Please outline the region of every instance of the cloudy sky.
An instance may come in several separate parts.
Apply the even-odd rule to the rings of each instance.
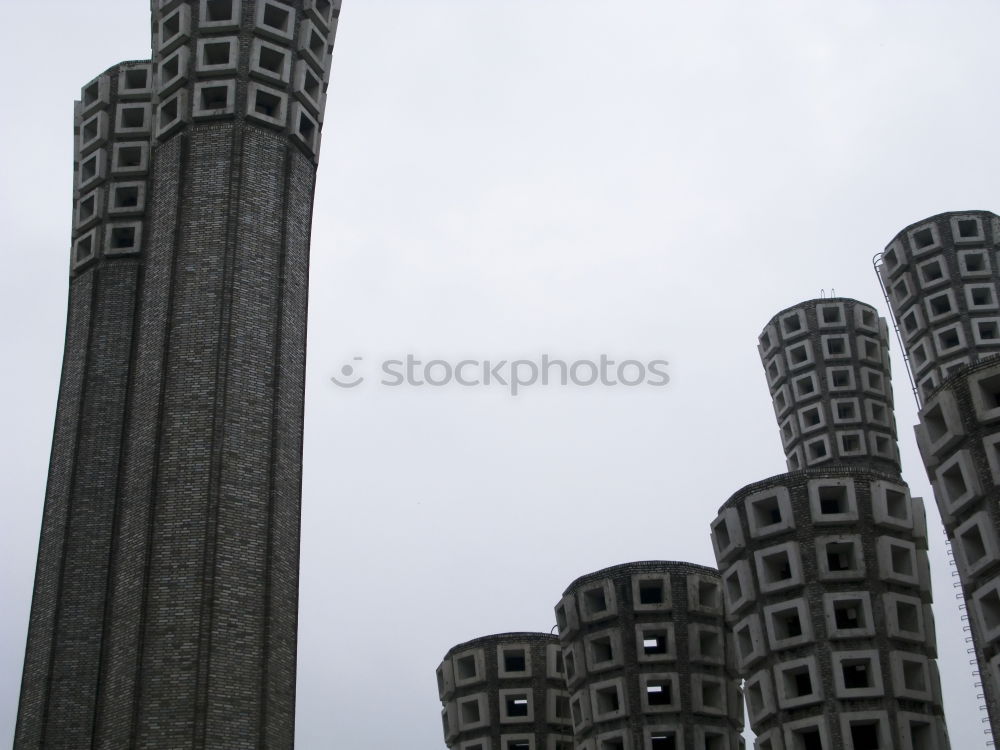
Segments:
[[[741,486],[784,470],[774,417],[755,348],[756,336],[773,312],[826,291],[883,305],[870,260],[901,227],[942,210],[997,209],[999,6],[996,2],[703,0],[345,0],[335,53],[314,222],[303,520],[298,747],[443,749],[433,671],[444,652],[458,642],[497,631],[552,629],[552,605],[574,577],[616,563],[647,558],[713,563],[707,531],[718,507]],[[6,70],[1,191],[7,265],[0,281],[1,382],[8,399],[0,460],[4,483],[0,633],[0,743],[13,727],[62,349],[71,204],[72,103],[84,82],[116,61],[148,57],[148,5],[138,0],[57,0],[44,4],[6,2],[0,52]],[[379,384],[379,362],[411,354],[420,359],[662,359],[670,361],[668,387],[529,387],[516,397],[499,387],[390,387]],[[986,744],[939,523],[930,509],[945,704],[954,748],[977,750]],[[896,389],[905,475],[917,495],[931,496],[912,438],[915,410],[896,351]],[[329,381],[348,363],[367,379],[352,390]]]

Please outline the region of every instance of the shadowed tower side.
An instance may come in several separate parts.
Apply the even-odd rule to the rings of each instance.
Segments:
[[[293,744],[301,451],[309,239],[319,137],[339,3],[322,0],[154,0],[152,63],[122,64],[85,86],[78,124],[76,213],[67,341],[15,744],[19,748],[291,748]]]

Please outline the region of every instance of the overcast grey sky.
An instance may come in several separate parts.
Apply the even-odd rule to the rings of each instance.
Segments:
[[[307,397],[299,661],[298,748],[443,748],[433,670],[451,644],[505,630],[550,630],[559,593],[576,576],[629,559],[674,559],[713,564],[707,529],[719,506],[741,486],[784,470],[777,430],[754,343],[765,322],[779,309],[829,289],[884,307],[870,260],[902,226],[943,210],[997,209],[1000,3],[696,0],[345,0],[335,54],[315,208]],[[7,265],[0,279],[0,327],[6,355],[0,378],[8,402],[0,459],[6,490],[0,538],[6,557],[0,584],[0,741],[12,735],[63,341],[71,206],[72,104],[84,82],[119,60],[148,57],[148,4],[139,0],[61,0],[40,4],[6,1],[0,33],[5,79],[1,196]],[[358,355],[363,368],[410,353],[427,358],[667,358],[672,379],[668,388],[531,388],[515,399],[498,388],[383,388],[371,379],[352,391],[333,387],[328,378]],[[928,500],[945,705],[955,750],[986,747],[942,533],[912,436],[915,411],[897,350],[895,386],[905,477]]]

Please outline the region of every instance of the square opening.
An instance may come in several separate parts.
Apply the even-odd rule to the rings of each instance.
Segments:
[[[792,334],[803,330],[804,326],[799,313],[793,313],[788,315],[787,315],[781,319],[781,325],[785,334]]]
[[[146,127],[147,108],[146,105],[119,105],[119,129],[141,129]]]
[[[259,68],[274,74],[278,77],[283,78],[285,77],[288,64],[288,53],[270,46],[266,46],[262,44],[258,48],[257,64]]]
[[[720,660],[724,657],[723,640],[720,632],[714,629],[703,627],[698,629],[697,634],[697,643],[698,655],[714,661]]]
[[[892,291],[892,296],[899,305],[909,298],[911,292],[909,284],[906,278],[902,278],[894,284]]]
[[[987,309],[993,309],[997,308],[994,287],[991,285],[966,286],[967,298],[970,308]]]
[[[928,691],[927,671],[922,661],[904,658],[901,661],[903,684],[906,690],[923,693]]]
[[[478,699],[473,698],[459,703],[459,708],[462,724],[473,724],[481,721],[481,716],[480,707]]]
[[[718,584],[703,580],[699,580],[697,586],[697,594],[699,607],[703,609],[714,611],[721,610],[721,592]]]
[[[476,661],[474,654],[469,654],[464,656],[460,657],[455,660],[455,669],[456,677],[460,680],[470,680],[478,678],[478,671]]]
[[[825,423],[821,406],[817,404],[806,408],[800,411],[800,420],[802,424],[803,431],[807,431],[811,429],[823,426]]]
[[[665,655],[669,653],[669,634],[664,630],[648,628],[642,628],[642,653],[646,656],[650,656]]]
[[[529,700],[527,694],[517,694],[515,695],[507,695],[505,698],[505,712],[508,717],[527,717],[529,714]]]
[[[312,71],[307,68],[302,72],[302,81],[301,85],[304,92],[314,103],[319,103],[322,92],[322,82],[320,78],[315,75]]]
[[[309,31],[308,46],[310,52],[321,65],[327,52],[327,46],[325,38],[314,28]]]
[[[922,278],[925,283],[932,283],[944,279],[946,275],[941,258],[937,258],[920,265],[919,270]]]
[[[854,723],[853,721],[850,725],[851,743],[852,741],[851,750],[881,750],[879,726],[877,722]]]
[[[762,565],[761,569],[763,581],[768,584],[778,583],[790,580],[794,577],[792,563],[788,551],[782,549],[761,556]]]
[[[220,85],[216,86],[202,86],[199,90],[199,110],[206,111],[225,110],[229,108],[229,103],[230,87],[225,85]]]
[[[220,66],[227,66],[231,64],[233,44],[233,41],[206,41],[201,48],[202,54],[201,65],[207,67]]]
[[[842,515],[850,512],[850,506],[848,490],[847,486],[837,485],[820,485],[817,492],[819,500],[819,509],[821,515]]]
[[[112,209],[134,209],[140,207],[140,201],[141,193],[139,185],[115,185],[112,190]]]
[[[721,516],[715,524],[713,530],[716,538],[717,546],[720,551],[728,550],[732,545],[732,538],[729,529],[727,516]]]
[[[992,343],[1000,340],[1000,325],[995,319],[979,320],[974,321],[977,343]]]
[[[556,618],[557,626],[560,632],[566,631],[568,624],[568,620],[566,615],[565,606],[561,603],[554,608]]]
[[[890,563],[891,571],[896,574],[902,576],[911,577],[915,575],[915,562],[913,549],[907,546],[900,545],[889,543],[890,555]]]
[[[676,734],[672,732],[667,733],[657,730],[650,736],[650,742],[649,746],[650,750],[679,750],[676,741]]]
[[[571,651],[567,651],[564,655],[565,672],[568,683],[575,680],[577,673],[575,662],[575,654]]]
[[[798,729],[792,731],[792,747],[788,750],[830,750],[824,746],[821,732],[816,726]]]
[[[92,192],[79,200],[77,212],[77,222],[81,224],[86,222],[93,218],[97,211],[98,199],[97,193]]]
[[[894,600],[894,605],[896,621],[900,631],[920,636],[922,630],[921,625],[921,616],[920,607],[914,602],[898,598]]]
[[[993,631],[1000,626],[1000,593],[996,588],[992,588],[977,599],[987,631]]]
[[[509,673],[512,672],[525,672],[527,669],[527,660],[525,650],[521,648],[506,648],[503,652],[503,657],[504,671]]]
[[[909,504],[907,496],[905,492],[899,491],[887,487],[884,492],[886,516],[898,520],[905,521],[909,521]]]
[[[917,230],[912,235],[915,246],[919,249],[923,249],[928,248],[936,244],[936,243],[932,229],[930,227]]]
[[[609,685],[594,690],[596,712],[599,714],[607,714],[619,711],[621,707],[620,699],[616,685]]]
[[[857,400],[837,400],[835,404],[836,421],[841,422],[854,422],[859,420],[859,406]]]
[[[125,171],[141,169],[145,167],[145,145],[141,144],[129,145],[117,144],[114,150],[114,156],[113,171]]]
[[[83,88],[81,93],[82,95],[82,103],[84,110],[88,109],[95,104],[100,101],[100,79],[97,79]]]
[[[957,226],[959,237],[965,239],[976,239],[980,237],[981,231],[979,227],[979,223],[977,219],[968,218],[970,219],[958,219]]]
[[[725,691],[723,683],[719,680],[703,677],[701,681],[701,705],[705,708],[716,711],[725,712]]]
[[[922,322],[919,315],[919,311],[915,308],[911,308],[902,318],[902,325],[905,333],[910,334],[916,333],[922,326]]]
[[[646,683],[646,701],[649,706],[664,706],[673,704],[674,700],[673,693],[673,681],[665,678],[649,678]]]
[[[615,659],[614,649],[610,635],[606,635],[592,638],[589,642],[590,651],[592,660],[595,665],[600,665],[607,662],[613,662]]]
[[[989,269],[989,261],[984,250],[972,250],[970,251],[962,251],[960,254],[960,265],[963,273],[970,274],[988,273]]]
[[[316,130],[316,125],[304,112],[300,114],[297,130],[298,134],[307,142],[311,144],[313,140]]]
[[[748,664],[753,660],[757,650],[757,645],[754,639],[754,629],[751,625],[752,621],[748,619],[734,627],[733,632],[736,637],[736,644],[738,649],[740,661]]]
[[[835,357],[847,355],[847,345],[846,336],[831,336],[825,337],[823,342],[824,346],[824,357]]]
[[[798,606],[793,606],[786,609],[775,611],[770,613],[772,628],[774,635],[777,640],[783,640],[799,638],[804,632],[799,610]]]
[[[234,4],[233,0],[205,0],[204,13],[205,20],[212,23],[222,23],[235,21],[234,14]]]
[[[289,10],[267,3],[262,14],[262,25],[276,30],[284,34],[288,33],[291,20],[291,14]]]
[[[874,687],[874,682],[872,674],[871,660],[866,658],[859,658],[855,659],[846,659],[842,660],[840,666],[844,687],[847,689],[864,689]]]
[[[97,152],[80,163],[80,184],[83,185],[96,178],[100,172],[100,163],[101,153]]]
[[[176,96],[161,104],[159,112],[159,128],[162,130],[178,119],[180,114],[179,109],[179,97]]]
[[[939,353],[944,353],[959,348],[963,345],[963,340],[961,335],[957,326],[951,326],[947,328],[937,331],[936,336]]]
[[[852,369],[847,367],[842,368],[830,368],[827,370],[831,390],[839,389],[844,390],[854,389],[854,379]]]
[[[177,11],[161,21],[160,33],[160,41],[161,47],[181,32],[181,12]]]
[[[254,111],[267,117],[271,118],[280,119],[282,111],[283,101],[281,97],[264,90],[257,89],[254,101]]]
[[[796,396],[800,400],[804,399],[819,391],[814,373],[809,373],[798,377],[793,380],[793,386]]]
[[[954,505],[959,499],[964,497],[970,491],[964,475],[960,461],[955,463],[943,470],[939,472],[949,504]]]
[[[808,458],[811,461],[817,461],[825,458],[829,456],[829,448],[824,437],[807,443],[805,447]]]
[[[860,598],[845,598],[834,600],[832,604],[835,625],[837,630],[851,631],[856,630],[866,630],[869,625],[864,600]]]
[[[837,324],[842,324],[843,320],[842,309],[838,306],[822,306],[820,309],[820,319],[823,323],[832,325]]]
[[[763,528],[781,523],[786,519],[783,519],[779,497],[775,495],[756,499],[751,502],[751,509],[757,528]]]
[[[945,316],[953,311],[953,307],[949,293],[944,293],[928,298],[927,303],[933,318],[939,318]]]
[[[608,604],[603,586],[585,590],[582,596],[585,612],[590,616],[606,613],[608,610]]]
[[[851,541],[834,541],[825,544],[825,556],[827,567],[830,572],[859,572],[859,555],[856,543]]]
[[[928,722],[910,720],[909,723],[910,736],[912,741],[912,750],[936,750],[936,744],[933,737],[932,725]]]
[[[973,566],[978,562],[985,558],[988,552],[982,533],[982,531],[978,524],[974,523],[959,534],[959,539],[962,547],[962,551],[967,565]]]
[[[837,433],[837,437],[841,454],[846,455],[858,454],[863,453],[863,448],[860,433]]]
[[[785,695],[791,698],[803,698],[813,695],[813,685],[810,670],[807,664],[792,668],[782,671],[782,678],[785,690]]]
[[[149,79],[150,73],[150,69],[145,67],[126,68],[120,78],[120,87],[127,91],[144,90],[150,87],[150,83]]]
[[[811,353],[808,342],[803,342],[787,349],[787,353],[790,363],[793,367],[805,364],[812,361]]]
[[[94,257],[94,234],[91,232],[82,237],[78,238],[74,246],[74,260],[76,264],[82,263]]]
[[[867,401],[868,412],[869,420],[879,425],[888,426],[889,422],[887,409],[885,405],[874,401]]]
[[[665,603],[666,599],[665,585],[663,580],[643,580],[639,582],[639,603],[645,605],[655,605]]]
[[[873,309],[867,307],[859,308],[860,312],[861,326],[870,329],[877,329],[877,315]]]

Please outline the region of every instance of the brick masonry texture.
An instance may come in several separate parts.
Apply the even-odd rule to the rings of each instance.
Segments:
[[[86,85],[77,108],[74,222],[67,338],[14,747],[27,748],[289,748],[293,747],[300,489],[309,239],[322,109],[340,2],[253,0],[159,0],[153,4],[153,60],[121,63]]]

